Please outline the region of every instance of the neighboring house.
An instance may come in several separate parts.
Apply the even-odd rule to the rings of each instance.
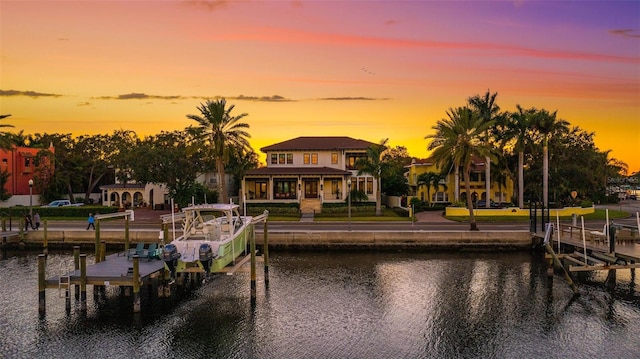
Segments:
[[[0,170],[8,172],[9,176],[5,188],[8,193],[13,196],[7,201],[3,201],[0,206],[4,207],[8,207],[16,205],[29,205],[30,201],[35,205],[39,204],[40,191],[38,186],[36,177],[43,174],[36,168],[34,160],[41,148],[35,148],[14,146],[11,150],[4,150],[0,149]],[[51,145],[47,150],[55,154],[55,148]],[[34,180],[35,184],[30,189],[29,180]],[[47,163],[41,166],[41,167],[50,165]]]
[[[129,183],[119,183],[104,185],[99,187],[102,192],[102,204],[106,206],[115,206],[124,208],[135,207],[159,208],[159,205],[163,208],[169,203],[168,196],[168,192],[165,185],[151,184],[142,184],[127,182]]]
[[[321,211],[322,203],[331,202],[344,202],[348,191],[348,180],[351,180],[351,188],[366,193],[371,201],[375,201],[377,185],[375,178],[369,174],[357,175],[356,160],[366,156],[367,148],[378,144],[367,141],[345,137],[300,137],[261,148],[266,155],[267,166],[247,171],[242,182],[242,193],[247,203],[299,203],[301,211]]]
[[[139,184],[134,181],[124,183],[116,183],[107,185],[103,185],[99,187],[102,192],[102,204],[107,206],[130,207],[145,207],[155,209],[169,209],[170,201],[166,185],[149,183],[147,184]],[[218,177],[216,173],[202,173],[197,176],[196,181],[201,183],[210,190],[217,190],[217,179]],[[227,186],[229,190],[233,184],[231,181],[233,176],[226,174],[227,178]],[[193,199],[198,203],[204,203],[205,198]],[[216,198],[205,199],[210,203],[216,201]]]
[[[466,201],[467,194],[465,190],[465,186],[462,171],[458,171],[457,176],[455,169],[452,168],[437,189],[432,185],[429,191],[431,196],[428,200],[431,203],[438,203],[445,204],[460,201]],[[409,195],[427,201],[427,185],[418,186],[418,175],[429,172],[440,173],[441,169],[437,167],[430,159],[414,159],[410,165],[405,167],[409,169],[405,174],[411,191]],[[476,158],[473,161],[470,176],[470,185],[471,195],[474,200],[486,200],[487,196],[485,182],[485,163],[484,159]],[[510,201],[514,193],[514,183],[509,177],[502,186],[495,182],[496,177],[492,176],[489,199],[497,203],[511,202]]]

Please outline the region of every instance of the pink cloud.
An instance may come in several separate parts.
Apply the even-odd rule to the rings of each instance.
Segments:
[[[530,48],[505,44],[474,42],[450,42],[386,38],[312,32],[271,28],[250,28],[245,31],[213,35],[208,38],[218,41],[252,41],[301,44],[312,44],[387,48],[409,48],[447,50],[458,50],[490,52],[497,52],[506,56],[517,56],[534,58],[593,61],[640,64],[640,57],[631,57],[573,51],[549,50]]]

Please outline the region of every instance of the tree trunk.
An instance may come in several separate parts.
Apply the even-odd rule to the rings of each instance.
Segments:
[[[491,161],[490,163],[490,159],[487,155],[487,157],[485,157],[485,189],[486,195],[485,202],[486,200],[485,208],[490,208],[491,192],[491,180],[490,167]]]
[[[466,168],[463,173],[464,177],[465,185],[465,190],[467,194],[467,206],[469,211],[470,231],[477,231],[479,230],[476,224],[475,217],[473,211],[473,204],[471,196],[470,189],[469,176],[470,168]]]
[[[381,178],[379,177],[376,178],[377,183],[376,204],[376,216],[380,216],[382,215],[381,206]]]
[[[524,161],[524,154],[521,150],[518,154],[518,205],[520,209],[524,208],[524,180],[523,176],[524,170],[523,171]]]
[[[223,159],[216,159],[216,171],[219,179],[218,184],[218,193],[219,203],[226,203],[228,202],[227,195],[225,190],[226,188],[224,168],[224,164],[222,160]]]
[[[543,150],[543,204],[545,209],[548,208],[548,174],[549,170],[548,155],[548,144],[546,138],[544,143]]]

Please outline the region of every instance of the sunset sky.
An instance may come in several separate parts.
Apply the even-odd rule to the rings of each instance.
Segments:
[[[251,144],[258,153],[261,147],[299,136],[349,136],[375,142],[387,137],[391,146],[406,146],[411,156],[426,157],[428,141],[424,139],[449,108],[465,105],[468,97],[498,91],[497,103],[503,110],[514,111],[516,105],[552,110],[575,126],[594,133],[597,147],[629,165],[631,173],[640,170],[640,1],[144,1],[58,1],[0,0],[0,113],[13,115],[1,121],[27,133],[107,134],[116,129],[134,130],[141,136],[182,129],[196,123],[185,116],[197,113],[199,103],[222,96],[235,106],[233,114],[249,113],[243,120],[250,125]]]

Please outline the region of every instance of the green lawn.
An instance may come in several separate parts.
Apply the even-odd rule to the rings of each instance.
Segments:
[[[475,216],[476,222],[525,222],[529,221],[529,216],[510,216],[506,217],[500,216]],[[585,215],[584,220],[606,220],[606,209],[596,209],[594,213]],[[615,210],[609,210],[609,219],[627,218],[631,215],[627,212]],[[469,222],[469,216],[446,216],[445,218],[455,221],[462,222]],[[559,220],[571,220],[572,216],[561,216]],[[557,218],[554,217],[549,220],[554,220]]]
[[[412,220],[408,217],[402,217],[397,214],[393,210],[385,208],[382,216],[360,216],[362,215],[355,216],[352,212],[351,221],[357,222],[361,222],[368,221],[366,222],[387,221],[408,221]],[[324,216],[321,214],[317,214],[319,215],[314,216],[314,221],[337,222],[344,222],[349,221],[348,215]]]

